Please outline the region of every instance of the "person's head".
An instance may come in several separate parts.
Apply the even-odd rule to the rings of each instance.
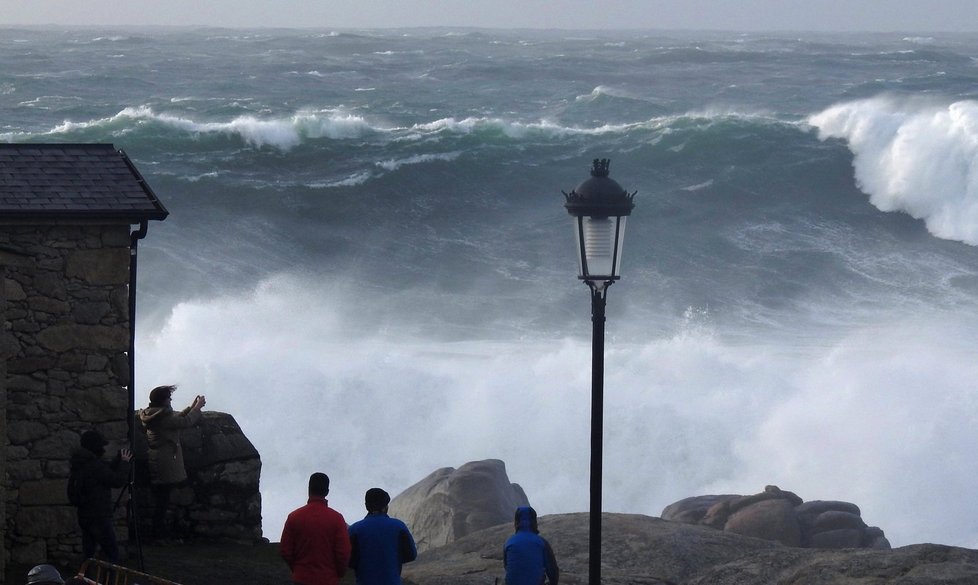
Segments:
[[[531,506],[521,506],[516,509],[514,523],[516,531],[527,530],[537,533],[539,532],[537,524],[537,513]]]
[[[156,406],[161,407],[169,405],[172,397],[172,393],[176,390],[177,386],[175,385],[163,385],[155,388],[151,391],[149,397],[151,406]]]
[[[64,581],[59,572],[55,567],[49,564],[42,564],[34,567],[28,572],[27,579],[27,585],[63,585]]]
[[[388,493],[384,490],[380,488],[369,488],[365,494],[365,505],[368,512],[386,512],[389,503],[391,499]]]
[[[317,472],[310,476],[308,487],[308,492],[310,496],[325,497],[328,495],[329,489],[329,478],[325,473]]]
[[[81,447],[93,453],[98,456],[102,456],[105,452],[105,447],[108,443],[100,433],[94,430],[89,430],[82,433],[80,440]]]

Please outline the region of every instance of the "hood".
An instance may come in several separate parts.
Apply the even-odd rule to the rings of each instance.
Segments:
[[[138,415],[141,422],[146,426],[152,426],[153,423],[173,413],[172,407],[168,406],[149,406],[139,411]]]
[[[527,506],[523,506],[516,509],[515,522],[516,531],[530,531],[528,532],[538,533],[537,522],[537,516],[535,510],[531,507]]]

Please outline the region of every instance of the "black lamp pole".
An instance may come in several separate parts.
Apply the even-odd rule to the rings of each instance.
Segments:
[[[619,278],[621,248],[626,217],[632,212],[634,193],[629,194],[609,176],[609,159],[594,159],[590,178],[569,194],[565,192],[567,210],[574,217],[575,235],[579,256],[580,278],[588,285],[591,295],[592,321],[592,384],[589,537],[589,585],[601,585],[602,485],[603,453],[603,398],[605,315],[607,288]]]
[[[591,286],[592,328],[592,384],[591,429],[590,496],[589,529],[589,585],[597,585],[601,583],[601,568],[600,564],[602,531],[602,517],[603,433],[603,394],[605,314],[607,286],[601,289]]]

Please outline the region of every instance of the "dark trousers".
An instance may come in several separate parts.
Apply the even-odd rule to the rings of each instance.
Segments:
[[[166,515],[169,505],[170,497],[174,484],[155,484],[151,486],[151,491],[153,498],[153,507],[152,522],[153,538],[158,539],[166,538],[169,536],[166,524]]]
[[[97,550],[101,549],[103,559],[116,564],[119,559],[119,551],[112,519],[112,517],[102,519],[79,519],[79,524],[81,531],[83,552],[85,559],[94,558]]]

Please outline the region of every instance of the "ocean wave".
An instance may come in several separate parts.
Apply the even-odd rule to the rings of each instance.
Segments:
[[[880,96],[838,104],[808,118],[808,123],[817,130],[820,139],[843,139],[854,155],[853,164],[858,187],[870,196],[871,203],[882,211],[901,211],[924,221],[930,233],[938,237],[978,245],[978,101],[967,100],[941,104],[930,100]]]
[[[628,134],[634,132],[667,132],[734,120],[761,125],[786,123],[762,112],[741,112],[734,109],[712,108],[666,116],[658,116],[627,122],[586,125],[575,125],[548,118],[531,121],[494,117],[443,118],[407,125],[391,125],[338,109],[297,111],[293,114],[264,118],[248,114],[221,121],[202,121],[185,112],[163,112],[146,105],[125,108],[112,116],[84,121],[67,120],[40,134],[44,136],[67,135],[94,131],[112,137],[122,136],[145,128],[155,128],[184,134],[195,140],[208,136],[233,137],[254,148],[268,147],[286,152],[308,141],[317,139],[348,140],[374,136],[383,141],[400,142],[413,142],[453,135],[479,135],[480,139],[490,142],[501,140],[552,140],[565,138]],[[169,104],[178,107],[183,102],[197,99],[180,95],[169,100]],[[603,95],[618,93],[600,86],[594,90]],[[381,164],[404,164],[396,159]]]
[[[326,138],[339,139],[360,137],[374,129],[361,117],[336,111],[318,112],[299,112],[289,117],[265,119],[250,115],[239,116],[227,122],[200,122],[179,115],[157,112],[148,106],[126,107],[115,116],[83,122],[65,121],[46,133],[50,135],[65,134],[96,127],[103,127],[119,134],[133,130],[131,123],[141,124],[152,123],[193,135],[219,134],[236,136],[248,144],[260,148],[267,145],[283,151],[289,150],[300,144],[303,138]]]

